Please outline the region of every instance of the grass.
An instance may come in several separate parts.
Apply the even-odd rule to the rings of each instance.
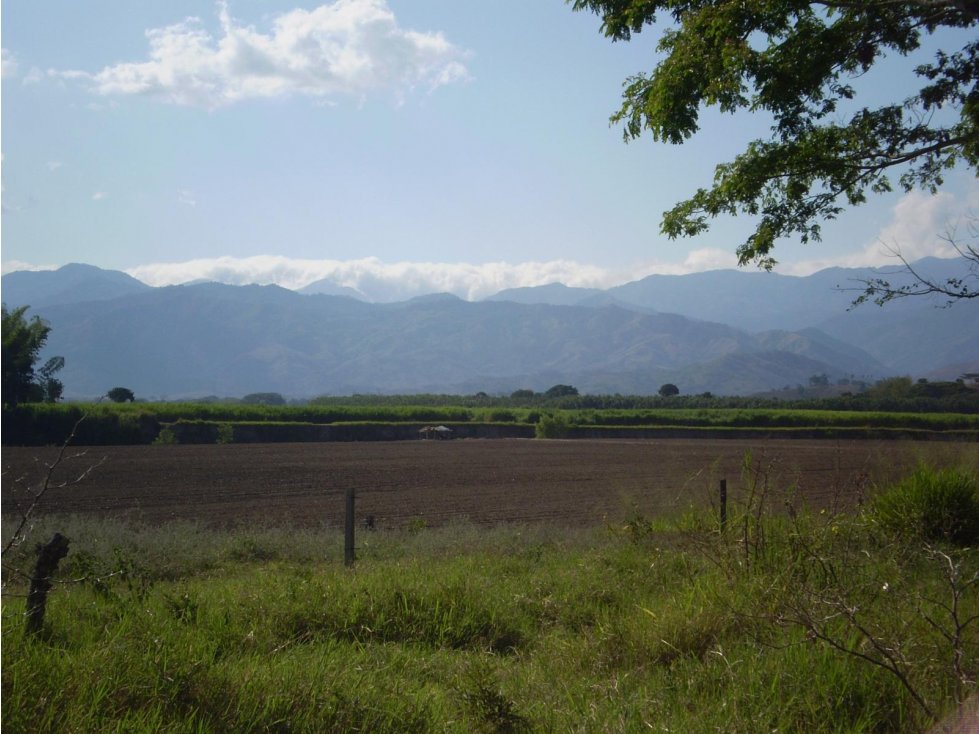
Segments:
[[[47,518],[33,530],[38,539],[58,529],[73,540],[60,572],[66,578],[87,580],[57,585],[49,600],[45,634],[34,640],[23,635],[23,600],[8,596],[3,606],[2,724],[5,732],[547,732],[717,731],[726,732],[900,732],[920,730],[974,688],[979,641],[975,624],[960,628],[958,665],[942,631],[954,624],[941,606],[954,586],[979,569],[979,554],[890,535],[863,515],[807,514],[773,517],[757,513],[758,495],[733,509],[724,535],[710,513],[693,511],[675,520],[635,518],[621,527],[571,531],[545,526],[474,527],[469,524],[360,534],[357,565],[342,567],[342,535],[334,529],[242,528],[220,532],[189,523],[152,527],[70,518]],[[979,612],[975,588],[959,597],[958,621]],[[30,554],[25,543],[3,559],[8,567],[28,568]],[[876,642],[897,653],[893,670],[874,661]],[[960,571],[959,582],[948,581],[946,558]],[[6,593],[23,592],[8,571]],[[859,607],[852,620],[840,611]]]
[[[961,545],[971,545],[979,541],[979,474],[951,466],[937,471],[926,465],[920,465],[914,472],[876,498],[874,504],[874,518],[884,527],[896,532],[926,541],[942,540]]]

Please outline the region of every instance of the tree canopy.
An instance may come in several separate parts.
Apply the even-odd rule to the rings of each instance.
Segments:
[[[562,397],[575,396],[579,395],[578,389],[571,385],[557,384],[548,389],[544,394],[544,398],[558,398]]]
[[[117,403],[130,402],[135,402],[135,395],[132,390],[124,387],[114,387],[107,392],[106,395],[110,400]]]
[[[26,313],[29,307],[23,306],[10,311],[3,304],[2,309],[2,400],[4,406],[15,406],[22,402],[55,402],[61,398],[64,385],[53,376],[64,366],[64,357],[51,357],[38,369],[34,369],[50,332],[50,326],[36,315],[28,320]]]
[[[906,55],[920,48],[924,37],[942,30],[974,28],[979,20],[978,0],[571,0],[575,10],[591,10],[601,17],[603,34],[616,41],[627,40],[663,15],[668,17],[657,48],[666,55],[651,73],[640,73],[626,80],[621,107],[611,120],[623,124],[627,141],[650,131],[654,139],[679,145],[696,133],[702,107],[717,107],[723,112],[767,112],[773,119],[770,139],[753,141],[732,161],[717,165],[712,188],[702,188],[664,213],[661,230],[671,238],[701,234],[716,216],[744,214],[757,218],[753,233],[738,248],[739,263],[772,267],[775,240],[797,235],[803,242],[820,240],[820,221],[834,218],[847,205],[862,204],[870,194],[892,191],[894,175],[905,192],[918,188],[934,192],[942,185],[944,172],[960,163],[975,170],[979,164],[979,39],[972,33],[960,48],[941,48],[929,62],[918,65],[904,82],[909,95],[874,108],[859,105],[854,81],[889,54]]]

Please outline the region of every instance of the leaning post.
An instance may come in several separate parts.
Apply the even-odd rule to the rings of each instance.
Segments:
[[[345,550],[344,561],[346,566],[350,566],[354,564],[355,556],[354,525],[355,509],[355,492],[352,488],[347,490],[346,494],[345,525]]]
[[[36,636],[42,631],[46,605],[47,595],[52,585],[51,580],[61,559],[68,554],[69,540],[59,533],[55,533],[51,540],[45,545],[38,545],[37,550],[38,558],[30,582],[27,599],[26,622],[26,630],[29,635]]]
[[[727,483],[726,479],[721,479],[720,482],[719,497],[720,519],[720,529],[722,533],[725,530],[727,521]]]

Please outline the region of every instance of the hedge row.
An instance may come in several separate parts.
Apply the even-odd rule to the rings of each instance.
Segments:
[[[793,410],[738,410],[726,409],[542,411],[483,411],[424,409],[409,411],[414,417],[406,421],[400,408],[387,412],[371,408],[369,417],[348,418],[360,411],[329,411],[334,418],[341,415],[348,420],[308,420],[309,416],[289,408],[258,410],[259,418],[202,419],[194,410],[182,416],[169,403],[164,411],[146,403],[138,408],[65,404],[59,405],[23,405],[3,413],[3,442],[9,445],[58,445],[74,432],[73,445],[131,445],[173,441],[183,443],[262,442],[361,440],[400,440],[418,437],[418,431],[423,425],[443,424],[452,426],[456,437],[533,436],[552,437],[547,429],[555,420],[573,436],[617,437],[675,435],[687,429],[699,437],[710,431],[722,436],[735,429],[747,435],[800,435],[866,437],[929,437],[934,435],[969,440],[979,435],[979,415]]]

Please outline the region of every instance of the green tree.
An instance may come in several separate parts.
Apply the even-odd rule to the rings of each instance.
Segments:
[[[132,390],[122,387],[114,387],[107,392],[106,395],[110,400],[117,403],[130,402],[135,402],[135,396]]]
[[[874,397],[896,399],[903,399],[911,396],[913,387],[913,383],[911,378],[907,376],[901,376],[882,379],[878,381],[870,388],[866,391],[866,395],[870,397]]]
[[[815,374],[809,377],[809,383],[810,387],[825,387],[829,385],[829,380],[828,376],[824,373],[818,373],[820,374]]]
[[[669,397],[678,395],[680,391],[678,387],[674,384],[670,383],[666,383],[661,386],[658,391],[658,394],[663,397]]]
[[[544,394],[545,398],[549,399],[579,395],[579,391],[574,386],[561,384],[557,384],[548,389]]]
[[[930,62],[918,65],[903,83],[910,96],[875,107],[859,106],[854,81],[889,54],[907,55],[920,47],[924,36],[946,29],[973,29],[979,20],[978,0],[820,0],[570,0],[575,10],[590,10],[601,16],[603,33],[614,41],[625,40],[657,21],[658,13],[668,17],[657,47],[665,56],[650,74],[641,73],[626,80],[621,107],[611,120],[623,124],[627,141],[649,131],[655,140],[681,144],[696,132],[702,107],[769,113],[773,119],[771,137],[751,142],[733,161],[717,165],[713,184],[665,212],[661,230],[671,238],[701,234],[716,216],[745,214],[757,219],[753,233],[737,249],[741,265],[753,262],[770,269],[775,262],[771,253],[777,239],[796,236],[804,242],[820,239],[820,221],[834,218],[845,206],[862,204],[869,194],[891,191],[894,174],[904,191],[920,188],[934,193],[942,185],[944,172],[960,162],[975,170],[979,164],[979,39],[971,33],[961,48],[942,48]]]
[[[23,306],[10,311],[3,304],[2,309],[2,398],[4,407],[11,407],[23,402],[55,402],[61,398],[64,385],[53,376],[65,365],[63,357],[51,357],[40,369],[35,367],[52,328],[38,316],[26,317],[28,306]]]

